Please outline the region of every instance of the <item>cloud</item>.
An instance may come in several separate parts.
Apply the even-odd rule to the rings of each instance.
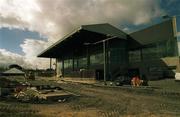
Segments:
[[[37,56],[41,51],[48,47],[48,43],[46,41],[40,40],[29,39],[25,39],[23,44],[20,45],[20,47],[21,47],[23,52],[25,53],[25,57],[29,57],[29,58]]]
[[[13,53],[8,51],[4,49],[0,49],[0,65],[2,66],[6,66],[12,64],[18,64],[26,68],[30,66],[30,69],[32,67],[31,64],[29,64],[26,62],[24,57],[18,54]]]
[[[83,24],[108,22],[115,25],[120,26],[118,25],[125,23],[123,22],[130,23],[136,25],[144,24],[148,22],[152,19],[161,15],[163,11],[160,7],[158,0],[154,1],[155,0],[138,0],[134,1],[130,0],[52,0],[54,1],[48,0],[27,0],[29,1],[21,0],[1,0],[0,5],[0,18],[1,22],[0,26],[3,27],[19,28],[23,29],[26,28],[30,30],[38,32],[49,37],[50,41],[55,41],[52,39],[58,39],[71,30],[78,26]]]
[[[48,41],[35,40],[31,39],[25,39],[24,43],[20,45],[22,49],[25,54],[26,61],[32,62],[32,60],[37,61],[38,59],[34,57],[48,46],[54,42],[60,39],[66,34],[70,32],[79,26],[84,24],[101,23],[107,22],[119,27],[124,24],[128,24],[137,25],[145,24],[151,21],[151,19],[161,16],[164,12],[160,7],[160,0],[52,0],[0,0],[0,28],[3,27],[13,28],[26,29],[38,32],[42,35],[48,37]],[[36,63],[44,65],[44,63],[41,63],[42,60]],[[128,29],[127,27],[123,29]]]
[[[37,55],[43,50],[47,48],[47,47],[51,44],[45,41],[32,39],[25,39],[24,43],[19,46],[21,47],[23,52],[25,53],[24,57],[27,62],[30,63],[35,69],[35,67],[40,68],[45,68],[49,67],[49,59],[43,58],[37,58]]]
[[[7,66],[11,64],[16,64],[20,65],[25,68],[34,68],[45,69],[49,67],[49,59],[43,58],[38,58],[36,57],[41,51],[49,46],[47,42],[46,41],[30,39],[25,39],[24,43],[20,45],[22,49],[25,54],[24,56],[22,55],[18,55],[20,54],[13,53],[4,49],[0,49],[0,66]],[[55,62],[54,60],[53,62]]]
[[[21,55],[14,53],[11,52],[4,49],[0,49],[0,67],[2,66],[6,66],[6,67],[10,65],[11,64],[16,64],[20,65],[25,68],[33,68],[33,69],[37,68],[41,69],[45,69],[49,68],[49,59],[45,58],[37,58],[37,56],[40,52],[48,47],[51,43],[46,42],[46,41],[41,40],[29,39],[25,39],[24,42],[20,46],[25,54],[26,55]],[[53,59],[52,64],[56,62]],[[55,66],[51,66],[54,68],[55,68]]]

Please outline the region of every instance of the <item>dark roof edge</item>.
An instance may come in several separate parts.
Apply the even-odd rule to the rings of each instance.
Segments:
[[[77,32],[83,29],[83,27],[93,25],[104,25],[105,24],[110,26],[116,29],[117,30],[121,31],[123,34],[127,35],[129,34],[127,34],[123,31],[119,29],[113,25],[112,25],[108,23],[103,23],[99,24],[94,24],[82,25],[74,30],[70,33],[69,33],[63,37],[61,37],[63,38],[59,40],[47,48],[39,54],[38,53],[37,57],[41,57],[41,55],[45,53],[47,51],[51,49],[60,43],[65,40],[69,37],[76,33]]]
[[[38,53],[37,57],[41,57],[42,54],[51,49],[66,39],[70,36],[74,34],[83,28],[81,26],[77,28],[70,33],[69,33],[63,37],[61,37],[63,38],[59,40],[44,50],[39,54]]]

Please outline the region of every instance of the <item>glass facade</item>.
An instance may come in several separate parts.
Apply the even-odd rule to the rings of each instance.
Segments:
[[[157,46],[159,44],[156,44],[151,47],[147,47],[142,49],[142,57],[144,61],[147,60],[152,60],[157,59],[163,57],[162,54],[165,52],[161,49],[165,47],[164,45],[164,47],[162,46],[163,47]]]
[[[165,52],[167,52],[166,48],[167,50],[166,45],[167,45],[166,42],[158,42],[160,43],[155,43],[157,44],[153,47],[156,47],[156,52],[157,58],[165,57],[169,55]]]
[[[126,63],[127,63],[127,59],[128,55],[127,54],[126,45],[125,41],[119,41],[119,40],[116,42],[110,43],[109,46],[106,47],[107,52],[106,57],[107,61],[107,65],[115,66],[120,65]],[[88,65],[88,60],[87,56],[80,56],[82,57],[74,56],[76,58],[72,59],[73,58],[64,60],[64,69],[71,69],[75,70],[82,69],[87,69]],[[90,49],[92,49],[91,52],[92,52],[89,57],[89,67],[92,68],[96,66],[100,66],[99,67],[104,64],[104,54],[101,47],[97,46],[92,48]],[[86,53],[83,54],[86,55]],[[101,69],[100,67],[99,69]]]
[[[87,58],[85,57],[81,58],[78,58],[80,59],[75,58],[73,63],[73,59],[68,59],[64,60],[64,69],[68,68],[69,69],[73,69],[73,65],[74,63],[74,67],[75,69],[80,68],[86,68],[87,66]]]
[[[83,58],[79,58],[78,61],[78,68],[83,69],[81,68],[86,68],[87,66],[87,57],[81,57]]]
[[[90,65],[93,65],[91,66],[98,64],[103,64],[104,63],[103,54],[104,53],[97,53],[99,54],[94,54],[90,56]]]
[[[140,62],[141,60],[141,54],[140,50],[135,50],[133,51],[129,51],[129,62]]]
[[[78,68],[78,58],[75,58],[74,61],[74,67],[75,69]]]
[[[177,31],[180,32],[180,16],[177,16],[176,19]]]
[[[125,48],[119,48],[121,47],[117,48],[111,48],[109,52],[110,62],[110,64],[121,64],[125,63],[127,58],[125,57],[127,56]]]
[[[165,57],[170,57],[175,56],[177,55],[176,50],[176,41],[173,41],[173,39],[169,39],[169,40],[161,42],[157,42],[157,43],[150,44],[143,48],[137,50],[129,51],[129,62],[140,62],[141,60],[141,51],[142,53],[142,59],[143,61],[154,60]]]
[[[64,60],[64,67],[65,69],[68,68],[72,69],[73,67],[73,60],[71,59],[66,59],[68,60]]]

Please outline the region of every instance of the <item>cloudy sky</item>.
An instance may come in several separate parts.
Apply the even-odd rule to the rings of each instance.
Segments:
[[[36,57],[39,53],[52,44],[63,37],[65,35],[81,25],[86,24],[103,23],[107,22],[126,32],[131,32],[152,24],[162,21],[162,16],[168,14],[172,16],[180,14],[180,0],[0,0],[0,65],[7,65],[15,63],[24,66],[22,67],[41,68],[47,68],[49,63],[48,62],[49,60]]]

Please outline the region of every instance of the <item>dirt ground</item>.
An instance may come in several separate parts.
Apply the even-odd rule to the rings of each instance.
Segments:
[[[128,117],[135,117],[133,116],[142,117],[147,116],[154,117],[158,116],[162,117],[166,116],[167,117],[176,116],[180,116],[180,92],[178,91],[167,91],[162,88],[142,88],[120,87],[109,87],[89,85],[85,84],[73,83],[61,83],[60,86],[65,89],[76,94],[81,95],[78,97],[74,97],[70,98],[67,102],[44,105],[43,104],[39,105],[33,105],[33,108],[38,110],[38,111],[40,115],[50,117],[50,116],[57,117],[117,117],[121,116]]]
[[[169,117],[180,116],[180,91],[175,89],[180,89],[180,83],[176,83],[176,88],[173,84],[174,89],[170,87],[168,88],[164,88],[165,83],[169,83],[170,82],[175,83],[171,80],[163,81],[158,83],[155,81],[150,84],[154,86],[154,88],[149,88],[145,87],[141,88],[123,87],[112,87],[102,86],[74,83],[69,82],[67,83],[61,83],[58,85],[66,90],[74,93],[80,96],[75,97],[68,98],[66,102],[60,103],[58,102],[46,104],[27,104],[27,109],[31,108],[33,110],[31,115],[41,117],[145,117],[143,116],[152,117]],[[163,84],[161,88],[159,84]],[[25,115],[28,116],[28,114]]]

